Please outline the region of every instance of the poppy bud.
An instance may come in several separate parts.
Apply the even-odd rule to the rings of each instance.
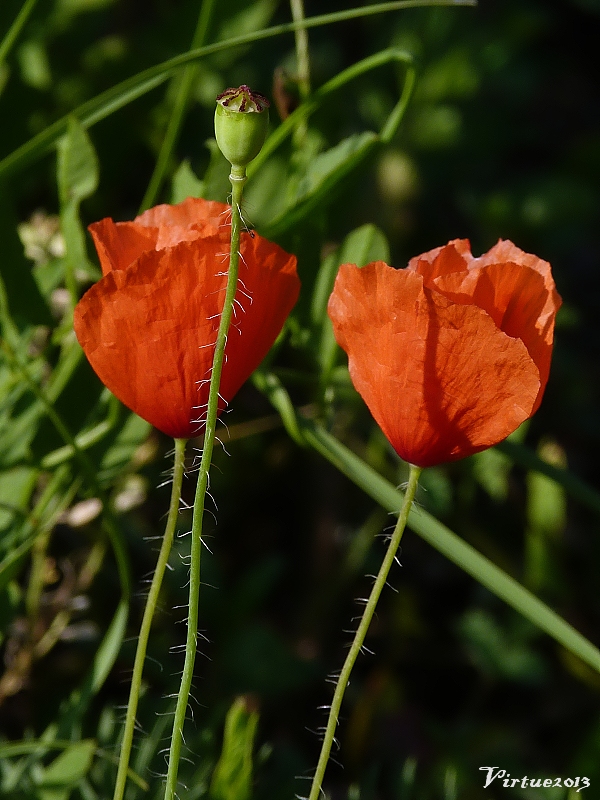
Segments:
[[[228,89],[217,97],[217,105],[215,113],[215,134],[218,146],[229,162],[234,166],[244,167],[258,155],[266,138],[268,123],[268,112],[269,102],[261,95],[250,90],[248,86],[243,85],[236,89]]]

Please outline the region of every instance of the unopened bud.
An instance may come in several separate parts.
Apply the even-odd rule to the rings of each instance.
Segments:
[[[268,112],[269,102],[261,95],[250,90],[248,86],[243,85],[236,89],[229,89],[218,96],[215,114],[215,133],[217,144],[224,155],[233,166],[244,167],[258,155],[266,138],[268,126]]]

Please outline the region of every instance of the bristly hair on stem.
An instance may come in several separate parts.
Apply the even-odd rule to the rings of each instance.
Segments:
[[[320,755],[308,800],[317,800],[323,791],[322,786],[326,768],[331,756],[331,749],[336,741],[335,736],[343,698],[354,665],[359,654],[368,650],[363,644],[375,612],[378,601],[387,579],[398,549],[415,495],[422,468],[411,465],[408,485],[395,529],[389,543],[385,556],[369,597],[365,602],[365,607],[353,640],[343,666],[335,682],[335,689],[324,733]]]
[[[242,222],[239,210],[246,173],[245,167],[232,166],[230,179],[232,188],[231,239],[227,287],[215,347],[206,415],[204,440],[193,511],[189,582],[188,621],[184,665],[174,718],[164,796],[165,800],[174,800],[177,792],[179,763],[184,742],[183,731],[187,715],[197,650],[201,552],[203,544],[202,531],[210,468],[215,439],[219,399],[219,389],[228,331],[231,325],[238,277],[240,240]]]
[[[148,592],[138,639],[125,720],[125,725],[121,747],[113,800],[123,800],[126,785],[134,734],[136,730],[140,730],[136,718],[143,672],[151,626],[156,609],[164,575],[172,547],[179,509],[181,491],[185,466],[185,439],[176,439],[175,444],[171,497],[165,531],[157,562]]]

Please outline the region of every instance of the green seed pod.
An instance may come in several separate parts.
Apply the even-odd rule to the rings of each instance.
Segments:
[[[261,95],[250,90],[248,86],[243,85],[236,89],[229,89],[218,96],[215,114],[215,133],[217,144],[224,155],[233,166],[244,167],[258,155],[266,138],[268,123],[268,112],[269,102]]]

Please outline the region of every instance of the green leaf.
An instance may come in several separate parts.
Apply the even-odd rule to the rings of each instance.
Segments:
[[[267,23],[274,13],[277,3],[273,0],[257,0],[253,3],[234,3],[230,2],[222,8],[227,12],[220,29],[218,39],[227,39],[257,31]]]
[[[91,141],[82,124],[77,118],[71,117],[68,122],[66,135],[58,141],[57,179],[61,204],[61,226],[66,245],[65,274],[67,287],[71,295],[73,306],[78,298],[76,270],[91,274],[86,250],[85,233],[79,217],[79,205],[82,200],[94,193],[98,185],[99,173],[98,161]]]
[[[37,477],[37,470],[21,466],[0,473],[0,533],[5,531],[14,524],[16,518],[25,514]]]
[[[366,224],[352,231],[345,239],[340,252],[340,263],[353,263],[361,267],[378,260],[390,263],[391,259],[389,245],[384,233],[373,224]]]
[[[21,71],[21,77],[24,83],[39,91],[44,91],[49,89],[52,84],[52,76],[47,53],[43,42],[36,39],[31,39],[22,44],[17,53]]]
[[[313,343],[321,367],[323,384],[328,383],[329,376],[334,365],[337,346],[331,323],[327,314],[327,306],[339,267],[344,263],[352,263],[361,267],[373,261],[380,260],[389,263],[390,255],[388,242],[382,231],[372,224],[367,224],[352,231],[337,250],[325,258],[317,276],[311,306],[311,321],[314,328]]]
[[[44,404],[37,393],[40,389],[40,382],[45,377],[44,372],[46,364],[42,358],[26,363],[27,348],[30,340],[25,335],[14,342],[15,351],[12,355],[11,363],[12,371],[0,365],[0,455],[0,468],[7,468],[32,457],[32,444],[38,435],[50,407],[54,405],[63,392],[82,360],[82,350],[76,342],[62,348],[59,360],[53,371],[46,380],[43,394],[49,405]],[[82,408],[81,401],[85,394],[80,385],[75,387],[73,398],[78,411]]]
[[[58,141],[58,163],[57,176],[61,203],[66,204],[71,200],[80,201],[92,195],[98,186],[99,174],[98,160],[91,141],[82,124],[76,117],[69,117],[66,135]]]
[[[545,664],[541,656],[534,651],[526,639],[530,638],[530,631],[507,631],[501,628],[490,613],[482,609],[469,609],[460,621],[460,631],[466,642],[469,653],[473,661],[486,673],[491,676],[505,678],[527,684],[539,684],[546,675]]]
[[[490,497],[499,502],[505,500],[508,495],[509,487],[509,477],[512,466],[511,460],[499,450],[492,448],[473,455],[473,473],[475,478]]]
[[[68,701],[62,709],[60,717],[47,728],[44,735],[50,741],[58,735],[62,736],[71,735],[72,731],[78,728],[81,718],[87,709],[92,698],[101,688],[113,667],[120,650],[124,637],[129,611],[128,594],[124,593],[118,605],[109,627],[95,655],[90,671],[80,688],[73,691]]]
[[[559,582],[560,558],[555,550],[565,528],[567,515],[567,501],[565,489],[549,477],[531,470],[526,476],[527,492],[527,525],[525,545],[525,572],[526,582],[532,590],[539,591],[556,587]],[[539,448],[538,455],[542,461],[560,468],[566,467],[566,455],[556,442],[547,441]]]
[[[380,3],[307,18],[300,23],[292,22],[274,26],[201,47],[177,56],[147,69],[125,80],[86,102],[72,112],[85,127],[89,127],[119,109],[150,91],[174,75],[180,69],[211,54],[229,50],[237,46],[252,43],[291,32],[301,28],[310,28],[333,24],[345,20],[398,10],[416,5],[428,5],[432,0],[397,0],[397,2]],[[0,177],[22,169],[28,164],[40,157],[65,133],[69,117],[63,117],[36,135],[0,161]],[[437,5],[474,5],[476,0],[436,0]],[[387,140],[382,130],[382,140]]]
[[[0,370],[0,384],[5,393],[0,411],[0,469],[11,467],[29,458],[31,444],[37,432],[41,420],[44,414],[44,409],[41,403],[33,396],[19,374],[14,374],[5,381],[1,380],[2,375],[7,376],[8,371]],[[30,373],[36,379],[38,373],[37,364],[29,366]]]
[[[259,171],[254,174],[244,191],[243,213],[249,212],[249,223],[259,229],[266,225],[280,213],[281,208],[287,205],[287,193],[289,181],[289,160],[279,155],[274,155],[265,162]]]
[[[6,553],[0,563],[0,592],[17,575],[35,542],[38,536],[51,530],[60,516],[72,502],[79,486],[79,479],[72,482],[64,492],[64,483],[69,479],[67,467],[61,467],[53,473],[42,492],[35,499],[36,501],[21,525],[17,526],[7,535],[2,538],[3,549]]]
[[[19,35],[38,0],[25,0],[19,12],[0,43],[0,66],[2,65],[18,38]]]
[[[311,318],[314,324],[321,323],[326,315],[327,305],[339,267],[342,263],[351,263],[361,267],[378,260],[390,263],[390,252],[388,243],[384,233],[374,225],[366,224],[352,231],[344,240],[341,246],[324,260],[316,280],[311,309]]]
[[[523,445],[513,435],[495,447],[507,455],[514,463],[548,476],[552,480],[559,484],[568,492],[570,496],[596,513],[600,516],[600,493],[597,489],[593,488],[579,478],[573,472],[542,460],[534,453]]]
[[[365,151],[370,150],[377,140],[377,135],[370,131],[352,135],[318,156],[311,164],[304,179],[299,186],[296,198],[297,203],[304,202],[317,193],[322,193],[325,187],[336,182],[344,175],[351,171],[355,164],[364,157]]]
[[[257,712],[251,708],[247,698],[241,697],[235,700],[226,717],[222,754],[214,770],[209,796],[214,800],[249,800],[252,792],[252,752],[259,716]]]
[[[537,472],[530,472],[527,476],[527,521],[531,528],[550,538],[557,538],[562,532],[566,524],[566,494],[563,487],[550,478]],[[540,458],[548,463],[560,468],[566,467],[566,460],[563,452],[558,445],[548,441],[539,451]]]
[[[61,754],[45,769],[41,780],[38,784],[36,795],[37,800],[67,800],[72,790],[87,773],[91,765],[97,742],[93,740],[85,740],[74,744]]]
[[[380,141],[375,133],[368,131],[347,138],[334,147],[323,153],[313,160],[299,185],[295,196],[277,218],[269,223],[261,233],[269,238],[276,237],[293,226],[330,198],[331,191],[364,160],[374,149]]]
[[[205,187],[204,182],[195,175],[188,160],[184,160],[173,175],[171,197],[171,204],[177,204],[189,197],[203,197]]]
[[[12,624],[20,610],[22,611],[22,594],[16,582],[12,582],[5,586],[0,585],[0,646],[4,644],[7,632],[10,631]],[[3,755],[0,751],[0,759]]]
[[[98,479],[102,484],[111,482],[129,464],[134,452],[147,438],[152,428],[150,424],[131,412],[122,427],[114,433],[114,437],[101,459],[98,474]]]

